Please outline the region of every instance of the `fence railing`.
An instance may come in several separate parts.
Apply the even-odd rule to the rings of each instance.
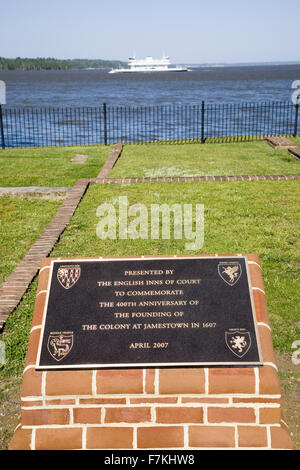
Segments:
[[[108,144],[117,142],[132,143],[160,142],[165,143],[198,142],[245,140],[253,140],[272,135],[290,135],[295,136],[299,134],[299,104],[293,104],[289,102],[278,102],[222,104],[202,103],[191,105],[170,105],[134,107],[122,106],[110,106],[105,103],[98,107],[64,107],[58,108],[48,107],[0,108],[1,147],[54,146]]]

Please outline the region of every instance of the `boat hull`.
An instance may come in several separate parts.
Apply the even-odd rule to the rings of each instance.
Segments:
[[[186,72],[190,71],[189,69],[185,68],[181,68],[177,67],[179,68],[158,69],[141,70],[125,69],[114,69],[108,72],[108,73],[112,74],[121,73],[148,73],[175,72]]]

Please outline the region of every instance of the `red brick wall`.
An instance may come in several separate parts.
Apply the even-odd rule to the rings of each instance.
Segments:
[[[258,329],[264,366],[251,368],[193,368],[81,370],[61,371],[36,371],[35,366],[49,272],[50,258],[45,259],[41,269],[21,393],[21,419],[10,444],[10,449],[151,449],[177,448],[182,449],[219,448],[257,448],[290,449],[293,445],[287,429],[281,418],[281,390],[275,361],[261,269],[258,256],[248,255]]]

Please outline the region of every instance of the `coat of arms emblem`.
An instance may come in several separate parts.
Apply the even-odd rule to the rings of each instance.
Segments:
[[[220,276],[228,285],[232,286],[236,284],[240,278],[242,273],[242,271],[241,264],[237,262],[220,262],[218,265],[218,272]]]
[[[65,265],[59,267],[57,273],[57,278],[62,287],[66,289],[71,289],[69,288],[73,287],[80,277],[81,273],[81,267],[78,265]]]
[[[50,333],[48,340],[47,347],[50,354],[56,361],[60,361],[66,357],[72,349],[73,345],[73,333],[71,332],[64,333],[60,332],[56,333]]]
[[[251,337],[249,331],[244,331],[237,330],[233,331],[225,332],[225,338],[226,344],[231,351],[233,353],[239,357],[243,357],[249,350],[251,345]]]

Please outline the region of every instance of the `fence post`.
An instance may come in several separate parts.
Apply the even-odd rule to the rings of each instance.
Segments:
[[[206,139],[205,140],[204,132],[205,114],[205,103],[206,102],[202,101],[201,106],[201,143],[204,144]]]
[[[106,103],[103,103],[103,107],[104,123],[104,144],[107,145],[107,107]]]
[[[3,150],[5,149],[5,145],[4,132],[3,119],[2,106],[0,103],[0,124],[1,140],[1,146]]]
[[[293,137],[297,137],[298,118],[299,110],[299,104],[298,99],[295,105],[295,115],[294,132]]]

